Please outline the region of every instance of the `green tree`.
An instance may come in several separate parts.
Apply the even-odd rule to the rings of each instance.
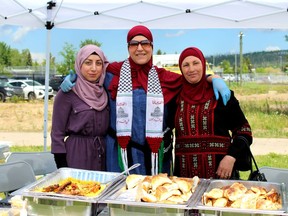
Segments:
[[[57,66],[56,65],[55,58],[56,57],[52,56],[51,52],[49,56],[50,56],[50,68]],[[46,64],[46,59],[43,59],[43,60],[41,64],[43,66],[47,65]],[[37,63],[38,64],[39,66],[39,63]]]
[[[74,64],[77,51],[75,47],[72,44],[66,43],[65,44],[62,51],[60,53],[61,56],[63,57],[64,61],[57,65],[57,73],[64,75],[68,74],[70,69],[74,69]],[[95,40],[90,39],[86,39],[86,40],[80,42],[79,48],[80,48],[88,44],[93,44],[99,47],[103,44]],[[54,58],[49,61],[55,63],[55,58]]]
[[[286,71],[288,74],[288,63],[286,63],[283,69],[285,73]],[[285,39],[288,43],[288,35],[285,35]],[[285,56],[285,61],[288,62],[288,55]]]
[[[9,76],[7,77],[11,76],[11,73],[8,71],[7,70],[4,65],[0,64],[0,75],[3,76]]]
[[[70,69],[74,69],[74,65],[76,53],[77,52],[75,47],[73,45],[66,42],[63,48],[63,50],[59,53],[63,58],[64,59],[62,63],[58,65],[57,64],[57,69],[58,73],[63,74],[63,75],[68,74]]]
[[[221,64],[222,69],[223,67],[223,72],[226,73],[231,73],[232,71],[232,69],[229,61],[227,60],[223,60]]]
[[[11,49],[10,53],[11,59],[11,65],[9,66],[23,66],[22,63],[22,57],[20,53],[17,49]]]
[[[24,49],[20,55],[21,55],[22,65],[23,66],[32,66],[32,59],[31,54],[29,49]]]
[[[162,52],[159,48],[156,53],[156,55],[162,55]]]
[[[249,58],[250,57],[244,57],[243,60],[243,66],[242,67],[243,71],[241,72],[246,73],[250,72],[249,71],[249,68],[251,64],[251,62]]]
[[[0,54],[1,52],[0,59],[0,65],[11,66],[11,50],[10,46],[9,46],[5,43],[4,42],[0,42]]]
[[[81,48],[86,45],[89,44],[93,44],[99,47],[101,47],[102,43],[99,42],[95,40],[90,39],[86,39],[86,40],[80,42],[80,48]]]

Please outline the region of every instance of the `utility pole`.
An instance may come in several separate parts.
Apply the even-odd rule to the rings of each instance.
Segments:
[[[283,63],[282,56],[279,56],[279,60],[281,61],[279,61],[281,73],[283,70],[282,71],[283,67],[283,65],[282,67]]]
[[[242,87],[242,81],[243,65],[243,43],[242,39],[243,41],[243,36],[244,36],[243,32],[240,32],[239,36],[240,38],[240,54],[239,52],[240,58],[240,84]]]
[[[235,51],[235,62],[234,60],[235,64],[235,69],[234,72],[236,78],[237,76],[237,53]]]

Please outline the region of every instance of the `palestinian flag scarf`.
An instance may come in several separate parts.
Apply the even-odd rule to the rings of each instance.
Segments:
[[[158,174],[158,151],[160,147],[162,141],[163,135],[163,131],[164,99],[157,72],[153,65],[152,66],[148,75],[148,82],[146,104],[146,139],[148,143],[151,150],[151,174],[154,175]],[[132,127],[133,105],[132,81],[131,74],[131,70],[128,58],[122,65],[120,74],[118,90],[116,100],[116,131],[118,142],[121,148],[121,157],[124,169],[128,169],[127,146],[131,138]]]

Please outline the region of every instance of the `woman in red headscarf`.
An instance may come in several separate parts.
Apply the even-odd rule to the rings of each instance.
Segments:
[[[172,132],[174,121],[176,96],[180,91],[182,83],[180,75],[152,65],[153,47],[153,37],[151,32],[146,26],[138,25],[129,30],[127,37],[127,41],[129,56],[125,61],[110,63],[107,69],[105,82],[105,86],[108,91],[110,109],[110,129],[106,141],[106,145],[107,171],[118,172],[135,163],[142,164],[131,172],[145,175],[154,174],[161,172],[171,174],[172,164],[172,148],[173,139]],[[224,102],[229,99],[230,91],[222,79],[216,78],[212,80],[216,96],[218,95],[218,91],[222,94]],[[70,81],[70,77],[68,76],[61,85],[61,89],[66,88],[68,91],[73,86]],[[68,88],[62,87],[66,85]]]
[[[176,141],[175,148],[175,175],[185,177],[190,177],[197,176],[201,178],[221,178],[225,179],[234,178],[239,178],[239,174],[235,165],[236,159],[246,147],[252,143],[252,135],[250,126],[241,109],[238,101],[235,97],[233,91],[231,91],[231,97],[226,106],[223,104],[222,100],[216,100],[211,84],[206,82],[206,61],[201,51],[195,47],[189,47],[182,52],[179,58],[179,65],[182,75],[182,83],[183,87],[177,101],[177,110],[175,120]]]
[[[176,106],[172,107],[173,99],[180,90],[181,82],[180,75],[166,70],[162,68],[158,68],[152,64],[153,46],[153,39],[152,34],[149,29],[144,26],[139,25],[132,28],[128,33],[127,38],[129,58],[123,62],[115,63],[110,63],[107,69],[108,74],[106,78],[108,89],[110,95],[111,115],[110,127],[115,131],[115,138],[108,137],[108,149],[112,150],[110,154],[116,154],[118,147],[120,153],[118,158],[120,162],[120,166],[125,169],[132,164],[139,163],[142,165],[135,170],[136,173],[145,174],[155,174],[159,172],[172,173],[170,172],[172,161],[172,136],[173,120],[167,117],[173,115]],[[107,161],[108,165],[114,170],[115,166],[115,160]],[[128,116],[123,116],[123,111]],[[165,148],[166,153],[162,154]],[[157,150],[162,149],[160,153]],[[163,137],[163,130],[165,133]]]
[[[143,166],[136,168],[135,172],[141,174],[155,174],[159,172],[163,172],[171,174],[172,164],[172,146],[173,141],[172,130],[174,127],[173,117],[175,114],[175,104],[176,97],[180,91],[182,83],[180,75],[152,65],[153,47],[153,38],[152,34],[148,28],[141,25],[133,27],[128,33],[127,39],[129,58],[123,62],[115,63],[110,63],[107,69],[107,73],[106,82],[110,96],[111,113],[110,126],[115,133],[114,138],[108,136],[107,146],[107,153],[115,154],[118,147],[120,153],[118,158],[124,169],[135,163],[139,163]],[[115,160],[108,156],[107,167],[116,168]]]

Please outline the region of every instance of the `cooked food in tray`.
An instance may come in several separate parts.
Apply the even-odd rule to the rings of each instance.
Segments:
[[[140,201],[144,202],[180,204],[187,202],[195,190],[200,181],[200,180],[196,175],[193,179],[185,178],[180,178],[175,176],[171,177],[168,177],[167,174],[160,174],[152,176],[145,176],[134,174],[132,174],[126,177],[126,187],[128,191],[137,187],[137,195]]]
[[[225,207],[245,209],[273,210],[278,210],[282,208],[282,200],[280,194],[273,188],[268,191],[264,187],[260,186],[252,186],[248,188],[243,184],[239,182],[236,182],[228,186],[224,186],[221,188],[214,188],[209,191],[204,193],[202,197],[202,203],[206,206],[221,207]]]
[[[48,186],[40,188],[36,188],[38,189],[35,191],[42,192],[53,193],[67,195],[84,196],[88,197],[92,197],[97,196],[100,192],[104,190],[105,186],[96,181],[90,181],[80,180],[73,178],[69,177],[56,184],[52,184]]]

